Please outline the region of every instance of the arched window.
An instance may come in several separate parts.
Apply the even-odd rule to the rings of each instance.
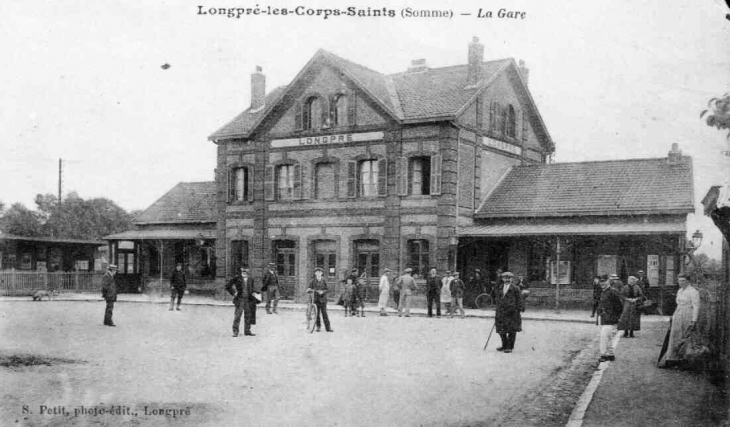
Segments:
[[[333,126],[348,126],[348,97],[343,94],[339,94],[335,96],[332,107],[332,120]]]
[[[505,135],[514,138],[517,136],[516,131],[516,113],[514,108],[511,104],[507,107],[506,118],[506,129]]]
[[[498,126],[498,118],[499,106],[497,101],[492,101],[490,105],[489,120],[489,130],[492,132],[497,132]]]
[[[308,98],[304,105],[302,113],[302,119],[303,129],[308,130],[316,130],[322,128],[322,100],[318,97],[314,96],[309,98]]]

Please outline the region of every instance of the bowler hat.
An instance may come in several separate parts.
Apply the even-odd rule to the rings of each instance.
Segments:
[[[412,273],[413,269],[412,271],[412,268],[406,268],[404,271],[404,273]]]
[[[514,274],[508,271],[501,273],[502,278],[503,277],[513,277],[514,275]]]
[[[314,270],[314,272],[320,271],[321,272],[325,271],[322,268],[318,267],[317,266]]]
[[[118,268],[117,265],[113,264],[109,264],[108,267],[108,269],[116,269]]]

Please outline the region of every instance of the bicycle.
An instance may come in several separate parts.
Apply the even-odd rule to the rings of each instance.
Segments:
[[[493,298],[489,292],[485,291],[477,296],[474,303],[475,307],[479,309],[485,309],[493,307],[494,303]]]
[[[307,330],[309,333],[313,333],[315,329],[316,322],[317,316],[317,307],[314,303],[314,290],[308,290],[309,299],[305,313],[306,319]]]

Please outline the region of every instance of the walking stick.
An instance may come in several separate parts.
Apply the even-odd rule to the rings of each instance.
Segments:
[[[488,336],[488,338],[486,342],[484,347],[484,351],[486,351],[488,344],[491,338],[491,337],[496,325],[496,319],[495,322],[490,330],[490,332]]]

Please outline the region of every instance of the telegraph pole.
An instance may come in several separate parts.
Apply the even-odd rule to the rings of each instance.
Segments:
[[[62,158],[59,158],[58,168],[59,172],[58,179],[58,203],[59,207],[60,207],[62,199]]]

